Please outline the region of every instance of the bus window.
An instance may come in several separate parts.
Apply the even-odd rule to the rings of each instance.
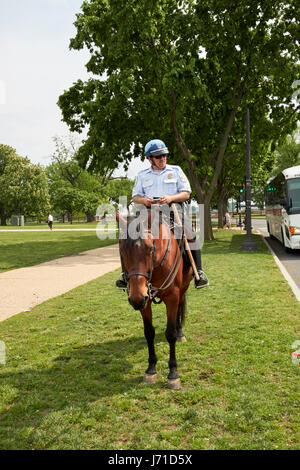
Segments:
[[[280,174],[269,183],[267,189],[266,187],[265,195],[265,199],[266,205],[280,205],[280,201],[282,196],[284,197],[286,196],[285,183],[285,179],[283,175],[284,174]]]
[[[293,213],[300,213],[300,180],[298,179],[292,179],[287,181],[288,193],[289,210]]]

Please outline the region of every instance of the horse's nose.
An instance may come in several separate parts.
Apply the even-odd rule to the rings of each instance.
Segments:
[[[136,310],[140,310],[144,309],[148,301],[149,297],[150,296],[146,295],[141,300],[137,300],[130,297],[128,299],[131,306]]]

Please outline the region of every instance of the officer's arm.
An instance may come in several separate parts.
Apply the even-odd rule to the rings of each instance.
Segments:
[[[152,206],[151,205],[154,201],[153,199],[148,197],[137,195],[136,194],[133,198],[133,202],[136,204],[142,204],[147,206],[148,207]]]
[[[175,202],[183,202],[189,199],[190,197],[190,193],[187,191],[182,191],[178,193],[173,195],[163,196],[160,198],[160,202],[164,204],[169,204]]]

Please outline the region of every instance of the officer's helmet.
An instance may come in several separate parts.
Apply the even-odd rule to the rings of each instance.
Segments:
[[[168,149],[163,141],[158,139],[153,139],[146,144],[144,152],[146,157],[156,157],[162,155],[168,154],[169,153]]]

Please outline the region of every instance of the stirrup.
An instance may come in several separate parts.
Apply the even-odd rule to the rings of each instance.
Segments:
[[[122,277],[116,281],[116,287],[119,289],[125,290],[127,287],[127,283],[124,277],[124,275],[122,272]]]
[[[209,286],[209,281],[205,273],[201,270],[198,271],[199,276],[199,280],[198,281],[195,277],[194,279],[195,287],[197,289],[200,289]]]

